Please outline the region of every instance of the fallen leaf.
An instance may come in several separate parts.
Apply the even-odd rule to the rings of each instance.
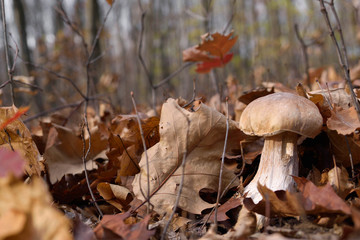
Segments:
[[[324,186],[318,187],[308,180],[307,179],[293,176],[298,188],[299,193],[291,193],[287,191],[280,190],[275,192],[260,184],[258,186],[258,190],[264,198],[258,203],[255,205],[251,198],[245,198],[243,202],[244,206],[249,210],[266,216],[267,203],[270,209],[270,216],[299,216],[307,214],[316,215],[320,215],[341,214],[350,215],[351,213],[350,207],[337,195],[331,185],[327,184]]]
[[[20,112],[14,107],[0,107],[0,122],[4,124],[1,125],[6,125],[4,129],[0,130],[0,146],[9,149],[17,151],[25,160],[25,171],[29,176],[36,175],[40,175],[44,168],[41,161],[40,163],[41,157],[37,148],[31,136],[30,132],[24,124],[19,118],[26,109],[24,109]]]
[[[127,210],[127,208],[128,204],[133,200],[132,194],[131,196],[130,190],[122,186],[113,184],[105,183],[100,183],[97,185],[97,189],[102,197],[109,203],[121,211]]]
[[[147,230],[148,223],[150,219],[150,215],[146,216],[144,219],[139,222],[132,224],[125,224],[126,219],[130,217],[130,212],[126,212],[114,215],[105,215],[102,219],[98,225],[94,230],[95,234],[98,239],[129,239],[146,240],[155,234],[155,230]]]
[[[2,147],[0,147],[0,177],[5,177],[9,174],[12,173],[13,175],[17,177],[21,177],[24,173],[25,162],[23,158],[20,154],[15,151],[12,151]]]
[[[48,170],[50,181],[53,184],[61,179],[64,175],[69,174],[73,174],[71,175],[82,173],[84,169],[82,157],[83,157],[83,142],[80,136],[75,135],[74,131],[70,129],[57,125],[53,124],[58,134],[57,137],[57,143],[46,149],[44,156],[45,162],[48,167]],[[97,167],[93,160],[95,159],[98,154],[107,149],[108,143],[107,139],[104,139],[99,131],[94,131],[96,132],[92,132],[91,139],[91,148],[87,159],[86,166],[88,170],[96,169]],[[86,149],[88,146],[90,140],[86,139]]]
[[[82,222],[79,216],[79,215],[80,214],[76,215],[74,220],[73,221],[73,229],[72,227],[73,232],[74,240],[96,240],[95,234],[94,233],[92,229],[87,225]]]
[[[354,184],[349,181],[349,175],[346,169],[342,165],[341,169],[340,167],[335,167],[331,169],[327,172],[322,173],[322,176],[326,176],[327,177],[323,178],[321,184],[326,185],[324,184],[329,183],[340,197],[344,199],[350,192],[354,187]]]
[[[160,142],[155,145],[147,151],[149,161],[150,179],[150,191],[153,195],[150,202],[154,205],[154,210],[161,214],[168,208],[173,206],[177,194],[181,179],[182,168],[180,167],[184,152],[187,152],[184,183],[180,200],[179,207],[186,211],[198,214],[206,208],[214,206],[200,198],[199,193],[201,189],[206,189],[217,191],[218,185],[218,177],[226,130],[226,117],[220,113],[204,104],[198,103],[199,105],[193,113],[180,107],[175,99],[169,99],[163,104],[160,122]],[[147,182],[146,158],[144,153],[140,162],[141,172],[135,176],[133,183],[134,191],[137,198],[144,200],[140,190],[141,185],[142,191],[146,194]],[[229,132],[227,150],[239,148],[239,141],[246,137],[238,128],[236,122],[230,120],[229,125]],[[224,169],[222,180],[222,189],[224,189],[235,175],[231,170]],[[236,181],[229,187],[234,187],[238,185],[238,181]]]
[[[261,97],[274,93],[274,87],[270,88],[270,91],[268,88],[262,87],[260,87],[253,90],[245,92],[238,98],[239,101],[247,105],[254,100],[260,97]]]
[[[245,198],[243,201],[244,206],[249,210],[266,216],[266,211],[269,206],[270,217],[275,217],[296,216],[303,215],[304,209],[301,203],[302,199],[301,195],[297,193],[291,193],[287,191],[282,190],[274,191],[271,190],[265,186],[258,184],[258,189],[259,193],[263,196],[263,199],[259,202],[256,205],[251,198]]]
[[[331,130],[336,130],[339,134],[346,135],[353,133],[356,129],[360,128],[360,122],[358,118],[357,112],[354,107],[352,107],[345,109],[335,106],[334,109],[331,109],[331,117],[327,119],[327,127]]]
[[[329,183],[324,186],[320,187],[315,186],[312,182],[304,178],[297,177],[293,177],[297,185],[298,190],[299,190],[304,198],[304,208],[308,214],[321,214],[319,213],[328,214],[335,213],[346,214],[350,215],[351,213],[350,207],[337,195]]]
[[[46,186],[41,179],[33,178],[30,184],[26,184],[12,176],[4,178],[0,178],[0,187],[1,191],[0,198],[0,239],[33,239],[56,240],[63,240],[72,239],[70,232],[70,223],[68,219],[54,207],[53,202],[49,193],[46,188]]]
[[[354,166],[355,165],[360,163],[360,147],[356,134],[349,135],[345,136],[341,134],[339,134],[335,131],[327,131],[327,134],[331,143],[331,150],[333,153],[337,162],[341,162],[345,167],[349,167],[351,166],[350,159],[350,152]]]
[[[242,201],[238,198],[230,198],[228,201],[221,205],[218,209],[217,221],[225,221],[230,218],[225,214],[230,210],[236,208],[242,205]],[[209,220],[210,222],[214,222],[215,218],[214,212],[213,212],[210,217]],[[208,214],[203,218],[207,220]]]
[[[140,161],[141,155],[144,150],[137,118],[135,115],[118,115],[112,120],[108,142],[109,142],[110,150],[106,153],[110,161],[117,169],[117,179],[114,181],[119,184],[121,176],[133,176],[139,172],[140,170],[138,163]],[[159,141],[159,117],[141,118],[141,125],[143,130],[146,147],[149,148],[154,145]]]
[[[0,126],[0,130],[4,129],[5,127],[11,123],[19,118],[29,110],[29,107],[22,107],[24,108],[19,108],[17,112],[15,114],[4,121],[2,123]]]

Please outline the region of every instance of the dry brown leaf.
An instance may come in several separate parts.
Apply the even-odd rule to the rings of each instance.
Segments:
[[[83,155],[83,142],[80,136],[76,136],[73,130],[54,124],[53,126],[55,127],[58,134],[57,136],[58,140],[57,143],[45,150],[44,156],[48,169],[50,180],[52,184],[60,180],[64,175],[69,174],[78,174],[83,172],[84,168],[82,159]],[[96,159],[96,156],[102,152],[107,149],[108,143],[107,139],[103,137],[99,131],[93,131],[91,137],[91,148],[86,165],[88,170],[96,169],[97,165],[91,160]],[[89,140],[86,138],[86,147],[88,147]]]
[[[169,99],[163,104],[160,125],[160,142],[155,145],[147,151],[149,161],[150,177],[150,191],[153,195],[151,201],[156,211],[160,213],[164,213],[168,207],[172,207],[175,201],[181,179],[182,170],[180,166],[186,148],[187,153],[184,183],[184,187],[181,195],[179,207],[184,210],[198,214],[206,208],[211,208],[213,204],[208,203],[200,198],[199,193],[201,189],[208,189],[216,191],[218,187],[218,177],[226,130],[226,117],[223,115],[202,103],[194,112],[190,112],[180,107],[175,99]],[[147,193],[147,180],[146,161],[145,154],[143,154],[140,162],[141,172],[135,176],[133,184],[135,196],[144,201],[144,199],[140,191],[140,184],[144,193]],[[228,139],[227,150],[239,148],[239,141],[246,137],[238,128],[236,122],[230,121],[229,135]],[[230,171],[224,168],[222,189],[224,189],[235,175]],[[235,181],[230,187],[236,187],[239,183]],[[190,122],[188,126],[187,117]]]
[[[269,89],[273,88],[275,93],[278,92],[287,92],[291,93],[296,94],[296,90],[293,89],[288,87],[283,84],[279,82],[271,82],[265,81],[260,84],[263,86]]]
[[[40,175],[44,168],[42,162],[40,162],[41,157],[37,148],[31,136],[30,132],[21,120],[17,119],[6,126],[5,130],[0,130],[0,146],[9,149],[13,148],[15,150],[24,158],[26,162],[25,167],[25,172],[29,175]],[[13,116],[14,116],[17,111],[16,107],[0,107],[0,122],[2,123]],[[8,141],[10,137],[11,141],[11,147]]]
[[[356,129],[360,128],[360,122],[357,115],[357,110],[356,112],[355,107],[352,107],[345,109],[335,106],[333,110],[331,110],[331,116],[327,121],[327,127],[331,130],[336,130],[339,134],[346,135],[353,133]]]
[[[329,183],[324,186],[320,187],[316,186],[311,182],[304,178],[297,177],[293,177],[296,183],[297,183],[297,187],[302,194],[304,200],[303,205],[307,213],[312,214],[328,214],[335,213],[346,214],[351,215],[350,207],[337,195]]]
[[[108,141],[109,141],[110,150],[106,153],[109,159],[116,167],[118,169],[116,182],[119,182],[120,176],[132,176],[139,172],[140,168],[138,165],[143,149],[143,145],[138,124],[137,117],[133,115],[119,115],[112,120],[111,128]],[[149,118],[142,118],[141,123],[147,148],[149,148],[159,141],[159,133],[158,129],[159,125],[159,117],[151,117]]]
[[[242,201],[238,198],[230,198],[228,201],[221,205],[218,209],[217,221],[225,221],[230,218],[225,214],[230,210],[236,208],[242,205]],[[210,217],[209,220],[210,222],[214,222],[215,219],[214,212],[213,212]],[[206,219],[208,219],[207,218],[209,214],[208,214],[203,218]]]
[[[302,198],[300,194],[282,190],[276,191],[275,192],[271,190],[265,186],[258,184],[258,188],[259,192],[263,197],[261,201],[255,204],[251,198],[245,198],[243,201],[244,206],[250,211],[256,212],[265,216],[266,214],[266,210],[267,200],[270,208],[270,216],[273,217],[296,216],[303,215],[304,209],[301,203]]]
[[[132,194],[131,196],[130,190],[122,186],[113,184],[105,183],[100,183],[97,185],[97,189],[102,197],[109,203],[121,211],[127,210],[127,208],[128,204],[133,200]]]
[[[334,104],[343,108],[344,109],[346,109],[352,106],[352,101],[351,97],[346,91],[344,88],[335,88],[337,89],[325,90],[319,90],[313,91],[308,93],[309,97],[309,99],[315,103],[319,108],[320,112],[324,113],[328,112],[330,110],[329,101],[333,106]],[[325,117],[329,117],[327,113]]]
[[[323,175],[327,176],[325,178],[321,177],[323,178],[321,184],[326,185],[324,184],[329,183],[334,189],[338,195],[344,199],[350,192],[352,188],[353,190],[354,184],[349,181],[349,175],[345,167],[335,167],[333,168],[327,172],[322,173],[322,176],[325,176]]]
[[[95,234],[98,239],[116,239],[139,240],[146,240],[155,234],[155,230],[147,230],[148,223],[150,219],[150,215],[146,216],[144,219],[137,223],[129,224],[126,223],[126,219],[130,217],[130,212],[123,213],[114,215],[105,215],[101,221],[98,225],[94,230]]]
[[[287,191],[276,191],[274,192],[266,187],[259,184],[258,187],[259,192],[262,194],[263,198],[258,204],[254,204],[251,198],[244,199],[243,203],[246,208],[257,213],[264,215],[266,214],[266,201],[264,200],[266,197],[270,208],[270,216],[296,216],[308,214],[322,215],[337,214],[341,214],[350,215],[351,213],[350,208],[335,192],[329,183],[321,187],[315,186],[312,182],[304,178],[297,177],[293,177],[298,187],[300,193],[291,193]]]
[[[110,133],[109,139],[108,139],[111,150],[106,153],[106,154],[110,161],[112,161],[118,170],[118,176],[132,176],[139,172],[140,168],[138,164],[138,160],[139,156],[142,152],[141,144],[133,144],[126,142],[120,138]],[[126,149],[123,147],[127,147]]]
[[[238,98],[239,101],[247,105],[254,100],[260,97],[261,97],[274,93],[274,87],[273,87],[269,89],[264,87],[260,87],[260,88],[255,89],[244,93],[243,95]]]
[[[337,162],[341,162],[345,167],[350,167],[351,165],[349,155],[351,151],[351,154],[354,166],[355,165],[360,163],[360,146],[357,142],[355,138],[355,136],[346,136],[339,134],[335,131],[328,131],[327,134],[331,143],[331,149],[335,157]],[[349,147],[347,144],[348,141]]]
[[[0,196],[0,239],[32,239],[55,240],[63,240],[72,239],[70,232],[70,222],[63,214],[53,207],[51,196],[47,190],[45,185],[41,179],[35,179],[35,177],[29,185],[25,184],[20,180],[16,179],[13,177],[8,177],[6,178],[0,178],[0,187],[1,191]]]

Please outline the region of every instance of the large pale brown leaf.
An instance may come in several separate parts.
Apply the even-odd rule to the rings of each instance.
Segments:
[[[331,110],[331,116],[327,121],[327,127],[332,130],[336,130],[339,134],[346,135],[353,133],[356,129],[360,128],[360,122],[357,115],[357,110],[356,112],[355,107],[352,107],[345,109],[335,106],[333,110]]]
[[[32,239],[55,240],[65,240],[72,239],[70,232],[70,222],[61,212],[54,208],[53,202],[51,196],[42,180],[34,178],[30,184],[26,184],[21,181],[12,177],[0,178],[0,187],[1,191],[0,196],[0,239]]]
[[[153,195],[151,201],[156,211],[163,214],[167,208],[171,208],[174,204],[181,178],[182,169],[180,167],[185,149],[187,152],[184,185],[181,196],[179,207],[187,211],[194,213],[201,213],[201,210],[214,206],[200,198],[199,193],[200,189],[209,189],[217,191],[219,171],[225,137],[226,127],[226,117],[213,109],[201,103],[193,113],[180,107],[175,99],[169,99],[163,104],[160,125],[160,142],[155,145],[147,151],[149,160],[150,178],[150,191]],[[141,172],[135,176],[133,184],[134,192],[139,199],[144,200],[140,190],[140,184],[144,193],[147,193],[147,180],[146,161],[145,154],[143,154],[140,162]],[[246,137],[238,128],[236,122],[230,121],[229,135],[228,139],[227,150],[239,148],[239,141]],[[222,189],[224,189],[235,175],[230,171],[225,169],[223,174]],[[230,187],[237,186],[238,181],[235,181]],[[189,121],[188,125],[187,117]]]

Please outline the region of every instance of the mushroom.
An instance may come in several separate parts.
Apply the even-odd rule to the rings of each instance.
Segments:
[[[263,198],[257,189],[258,183],[265,185],[273,191],[282,190],[295,191],[295,183],[292,176],[298,176],[299,165],[297,153],[297,143],[300,135],[307,137],[314,138],[321,131],[323,120],[321,115],[316,105],[306,98],[289,93],[282,92],[268,95],[257,99],[251,102],[245,109],[240,118],[240,127],[243,132],[248,135],[264,136],[264,145],[257,173],[249,184],[245,187],[244,191],[256,204]]]

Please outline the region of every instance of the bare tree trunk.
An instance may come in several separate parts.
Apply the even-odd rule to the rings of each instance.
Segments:
[[[27,22],[25,16],[23,0],[15,0],[13,1],[14,11],[14,16],[16,25],[19,33],[20,39],[20,54],[23,60],[27,62],[32,62],[32,59],[30,50],[27,41],[27,30],[26,32]],[[41,112],[44,108],[43,100],[41,94],[36,94],[35,97],[35,102],[37,106]],[[25,64],[25,67],[26,75],[31,75],[33,70],[31,66],[29,64]],[[37,78],[34,79],[34,84],[39,86],[39,83]],[[34,90],[35,92],[35,89],[31,89]]]

